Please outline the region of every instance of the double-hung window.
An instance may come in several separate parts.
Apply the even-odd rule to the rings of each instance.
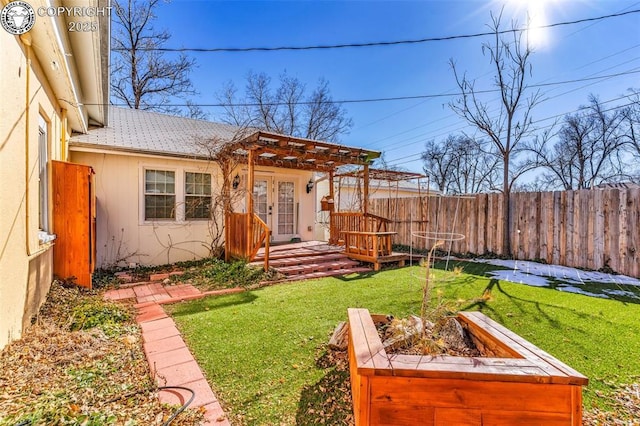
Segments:
[[[212,195],[211,174],[205,173],[185,172],[185,219],[210,219],[211,201]]]
[[[175,172],[163,170],[145,170],[145,220],[175,220],[176,214],[176,195]]]

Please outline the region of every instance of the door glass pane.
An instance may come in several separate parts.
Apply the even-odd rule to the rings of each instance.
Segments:
[[[278,182],[278,234],[283,235],[294,234],[294,182]]]
[[[266,224],[267,222],[267,180],[255,180],[254,185],[253,193],[253,197],[254,213],[258,215]]]

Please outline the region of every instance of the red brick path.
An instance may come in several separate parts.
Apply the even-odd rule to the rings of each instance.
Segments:
[[[195,390],[195,398],[189,407],[205,407],[205,425],[230,425],[226,415],[210,387],[197,363],[188,349],[173,320],[166,314],[161,305],[200,298],[210,295],[230,294],[245,291],[240,288],[207,292],[203,293],[191,285],[185,284],[164,286],[159,282],[136,283],[126,288],[110,290],[105,293],[104,299],[114,301],[136,299],[137,323],[141,326],[144,351],[154,378],[158,386],[181,386]],[[191,397],[191,392],[169,389],[158,392],[161,403],[181,405]]]

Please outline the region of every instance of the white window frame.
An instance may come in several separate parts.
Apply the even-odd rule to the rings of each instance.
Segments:
[[[149,223],[166,222],[173,223],[177,221],[179,217],[177,205],[179,205],[177,192],[178,192],[179,185],[178,178],[179,174],[175,169],[166,167],[156,166],[151,166],[147,167],[144,167],[142,171],[141,183],[142,189],[141,187],[142,202],[141,217],[145,223]],[[146,218],[146,196],[168,195],[174,197],[173,218]],[[146,186],[147,171],[171,172],[174,176],[174,193],[147,193]]]
[[[213,201],[214,187],[216,178],[215,173],[210,167],[201,169],[196,167],[183,167],[172,165],[167,165],[150,163],[140,164],[139,193],[139,222],[141,225],[162,224],[179,224],[205,222],[210,219],[198,218],[186,218],[186,173],[210,174],[211,178],[211,198]],[[151,170],[173,172],[175,179],[175,187],[174,191],[175,203],[175,213],[173,218],[146,219],[145,215],[146,211],[146,195],[154,195],[146,193],[146,172]]]
[[[38,209],[38,227],[40,231],[48,234],[50,230],[49,215],[50,206],[49,199],[49,159],[50,155],[49,146],[49,124],[43,116],[39,114],[38,127],[38,192],[39,196]]]
[[[209,172],[195,171],[186,169],[183,171],[184,179],[183,187],[184,193],[183,203],[184,205],[184,221],[205,221],[210,220],[211,213],[211,209],[213,197],[213,174]],[[193,174],[204,175],[209,175],[209,194],[196,194],[198,193],[190,194],[187,191],[187,173]],[[188,206],[187,199],[190,197],[197,197],[201,198],[208,197],[209,199],[209,214],[205,217],[188,217],[187,204]]]

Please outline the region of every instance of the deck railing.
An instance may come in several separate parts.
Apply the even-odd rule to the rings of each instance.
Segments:
[[[390,256],[392,253],[392,247],[391,238],[396,232],[377,232],[355,231],[345,231],[343,233],[345,244],[345,252],[348,256],[373,263],[377,263],[379,259],[385,256]]]
[[[332,244],[344,244],[344,232],[388,232],[388,225],[391,221],[386,218],[368,213],[354,212],[331,212],[330,217],[330,238],[329,242]]]
[[[248,262],[254,259],[260,247],[264,244],[265,248],[264,267],[266,271],[269,266],[269,251],[270,229],[257,215],[246,213],[228,213],[226,220],[226,238],[225,242],[226,254],[226,259],[237,258],[246,260]]]

